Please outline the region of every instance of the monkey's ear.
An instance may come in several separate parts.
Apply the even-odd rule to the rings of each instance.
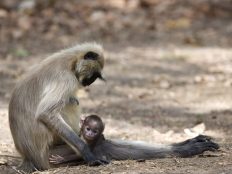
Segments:
[[[84,56],[84,59],[87,60],[97,60],[97,59],[99,56],[97,53],[91,51],[87,52]]]
[[[79,125],[80,129],[82,127],[86,118],[86,116],[82,116],[84,115],[80,116],[80,120]]]

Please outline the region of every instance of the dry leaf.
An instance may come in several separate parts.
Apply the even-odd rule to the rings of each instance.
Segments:
[[[204,123],[201,123],[197,125],[192,128],[190,128],[184,129],[184,131],[187,135],[193,137],[191,136],[196,136],[200,134],[203,134],[206,128]]]

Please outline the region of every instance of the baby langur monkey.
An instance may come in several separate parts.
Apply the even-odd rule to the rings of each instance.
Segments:
[[[94,148],[101,144],[105,139],[103,133],[105,125],[100,117],[96,115],[88,115],[90,116],[82,117],[80,120],[79,127],[80,125],[80,133],[79,135],[84,142],[89,146],[92,151],[94,151]],[[50,163],[57,164],[58,164],[75,161],[81,159],[81,156],[78,156],[77,154],[71,153],[73,154],[63,154],[62,156],[58,155],[51,155],[49,159]],[[72,100],[74,102],[78,103],[78,100],[74,97],[73,97],[69,99]]]
[[[210,150],[214,150],[218,149],[218,145],[210,140],[210,137],[200,135],[192,139],[179,143],[171,145],[159,145],[159,148],[154,146],[149,145],[144,143],[120,141],[106,140],[103,134],[104,128],[104,124],[102,120],[99,116],[95,115],[91,115],[81,119],[80,124],[81,131],[80,132],[80,136],[83,140],[89,147],[95,156],[99,158],[107,161],[114,160],[126,160],[133,159],[131,160],[147,159],[151,159],[177,156],[178,157],[187,157],[199,154],[205,151]],[[80,161],[82,159],[80,155],[78,155],[74,152],[65,154],[63,152],[62,156],[54,154],[50,156],[50,163],[55,164],[59,164],[76,161]],[[201,147],[203,142],[204,146],[205,144],[205,148]]]

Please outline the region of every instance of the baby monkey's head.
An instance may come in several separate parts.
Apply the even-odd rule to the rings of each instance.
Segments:
[[[95,115],[90,115],[81,120],[80,125],[81,131],[81,135],[84,139],[87,142],[85,143],[91,144],[96,143],[96,142],[100,137],[102,134],[104,130],[104,124],[102,120],[99,116]]]

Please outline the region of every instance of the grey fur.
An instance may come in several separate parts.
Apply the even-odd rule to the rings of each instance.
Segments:
[[[82,140],[78,137],[80,109],[76,103],[70,103],[69,98],[76,95],[76,92],[81,84],[82,80],[89,76],[94,71],[100,72],[104,66],[103,50],[101,46],[95,43],[85,43],[87,44],[77,45],[73,47],[59,52],[52,55],[34,67],[16,87],[12,95],[9,105],[9,122],[12,135],[14,140],[15,146],[23,158],[23,161],[20,169],[27,171],[40,170],[51,168],[48,161],[49,149],[57,143],[63,141],[70,145],[78,154],[79,150],[83,156],[87,161],[91,161],[94,157]],[[89,51],[96,52],[100,57],[95,61],[87,60],[83,60],[84,55]]]
[[[167,158],[176,156],[177,157],[190,157],[199,154],[203,153],[205,151],[213,151],[219,148],[219,147],[216,143],[212,142],[210,138],[206,136],[201,135],[199,136],[188,140],[178,144],[166,145],[152,145],[144,143],[132,141],[128,141],[104,140],[100,141],[93,149],[93,153],[99,158],[102,158],[110,161],[111,160],[126,160],[130,159],[133,160],[146,159]]]

